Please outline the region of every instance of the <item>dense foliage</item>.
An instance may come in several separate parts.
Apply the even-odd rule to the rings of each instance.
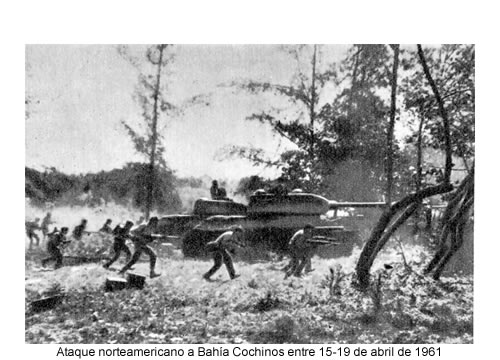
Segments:
[[[297,72],[287,85],[249,80],[233,85],[255,96],[270,94],[274,96],[273,106],[256,110],[246,118],[269,125],[276,134],[293,145],[293,149],[281,153],[279,158],[270,159],[263,149],[235,146],[228,149],[229,154],[244,157],[255,163],[278,167],[291,189],[298,187],[340,200],[363,201],[381,200],[385,194],[388,148],[386,139],[389,124],[390,104],[389,94],[393,60],[390,45],[353,45],[340,63],[322,64],[320,46],[300,46],[289,51],[297,61]],[[394,200],[422,185],[422,181],[436,183],[442,171],[439,166],[422,164],[415,153],[430,148],[444,151],[443,138],[444,134],[437,103],[420,67],[415,49],[403,49],[398,74],[396,124],[407,126],[406,144],[395,138],[392,148],[394,166],[392,170]],[[471,168],[474,152],[474,45],[445,45],[425,50],[429,65],[441,92],[450,118],[453,155],[456,159],[462,159],[466,168]]]

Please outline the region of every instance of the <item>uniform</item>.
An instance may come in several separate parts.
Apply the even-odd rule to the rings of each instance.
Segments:
[[[103,233],[112,234],[114,231],[115,230],[111,228],[110,223],[111,225],[111,220],[107,220],[100,230],[98,231]],[[116,230],[118,226],[114,229]]]
[[[55,269],[62,267],[63,256],[60,247],[62,245],[69,242],[66,238],[67,229],[65,230],[61,230],[61,232],[57,232],[50,234],[49,239],[47,243],[47,250],[51,256],[42,260],[42,267],[49,261],[54,260],[56,261],[55,265]]]
[[[158,219],[153,217],[147,225],[141,225],[137,227],[131,231],[131,238],[134,243],[135,248],[132,257],[128,263],[120,270],[119,274],[124,274],[128,270],[138,261],[140,257],[143,252],[149,256],[150,260],[150,277],[152,278],[161,275],[154,272],[157,258],[156,254],[153,250],[148,244],[154,240],[154,232],[156,229]]]
[[[130,238],[130,233],[129,233],[132,223],[129,225],[125,224],[123,227],[118,225],[115,228],[112,232],[114,236],[114,240],[113,245],[114,256],[107,262],[102,266],[106,269],[110,267],[119,257],[122,251],[126,253],[126,263],[130,260],[132,254],[130,250],[126,244],[126,240]]]
[[[49,225],[54,223],[51,219],[51,214],[49,213],[48,212],[42,221],[41,226],[41,228],[44,239],[46,238],[49,232]]]
[[[311,238],[305,233],[304,228],[296,232],[291,239],[289,243],[289,248],[291,259],[289,264],[286,269],[286,278],[292,275],[297,276],[301,276],[302,271],[305,267],[307,271],[311,271],[311,258],[316,247],[307,241]]]
[[[81,224],[75,227],[72,233],[73,238],[80,241],[85,231],[86,225],[87,224],[86,220],[83,220]]]
[[[208,272],[203,275],[203,279],[209,280],[212,275],[222,266],[222,263],[224,263],[231,279],[238,277],[235,272],[231,255],[229,250],[234,250],[235,247],[243,247],[246,245],[244,243],[234,236],[233,236],[235,232],[242,234],[242,230],[235,230],[237,231],[228,231],[219,236],[217,239],[207,244],[207,250],[213,254],[214,265],[212,267]]]
[[[33,244],[33,239],[37,240],[36,241],[36,246],[38,246],[40,240],[39,236],[35,233],[36,230],[40,230],[41,228],[38,223],[39,219],[38,218],[33,221],[29,221],[25,222],[26,235],[27,235],[30,241],[29,246],[30,250],[32,248]]]
[[[218,185],[216,181],[213,181],[212,185],[210,189],[211,199],[215,200],[218,199],[219,192]]]

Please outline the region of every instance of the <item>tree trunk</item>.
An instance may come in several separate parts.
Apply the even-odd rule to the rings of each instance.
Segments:
[[[388,208],[384,212],[375,226],[369,238],[366,242],[361,253],[356,266],[356,285],[361,289],[366,289],[369,284],[369,275],[371,267],[376,257],[392,233],[411,215],[414,210],[425,198],[451,191],[453,187],[450,183],[450,177],[452,165],[450,134],[448,118],[442,99],[428,68],[421,46],[418,44],[418,56],[425,75],[433,91],[438,104],[443,123],[445,143],[445,156],[446,160],[444,177],[439,185],[426,188],[405,197]],[[398,218],[388,230],[387,229],[393,218],[404,209],[404,213]]]
[[[464,230],[469,218],[469,211],[474,204],[474,169],[472,169],[470,174],[464,179],[460,185],[454,192],[448,204],[442,219],[442,227],[439,247],[435,255],[424,271],[425,275],[433,272],[433,279],[438,280],[446,265],[454,254],[459,250],[463,243]]]
[[[314,45],[314,49],[312,63],[312,80],[311,89],[310,112],[310,155],[312,160],[314,157],[315,132],[314,130],[315,116],[316,116],[315,111],[315,104],[317,95],[316,92],[315,80],[316,76],[316,61],[317,45]]]
[[[151,211],[153,206],[153,193],[155,181],[155,161],[157,141],[158,104],[158,100],[160,91],[161,77],[161,73],[163,57],[163,52],[165,48],[165,45],[158,45],[159,53],[159,59],[158,63],[156,83],[154,93],[154,97],[152,125],[152,140],[150,157],[149,168],[149,176],[147,190],[146,207],[145,216],[146,220],[149,220]]]
[[[399,59],[399,45],[391,45],[394,51],[394,58],[391,81],[391,101],[390,116],[387,133],[387,160],[386,173],[387,179],[386,200],[389,207],[392,202],[393,172],[393,150],[394,128],[396,113],[396,106],[397,84],[397,74]]]
[[[432,187],[426,188],[417,193],[408,195],[385,210],[381,217],[375,226],[369,238],[366,242],[361,253],[356,266],[356,275],[358,284],[361,289],[368,287],[369,283],[369,272],[378,253],[382,248],[389,236],[385,237],[386,229],[391,222],[392,218],[398,214],[401,210],[406,209],[402,219],[406,220],[411,214],[411,207],[414,203],[418,204],[424,199],[428,197],[448,192],[453,189],[452,184],[443,184]],[[396,231],[398,227],[404,223],[404,221],[396,221],[394,226],[389,229],[392,232]]]
[[[439,112],[443,120],[444,136],[446,160],[445,163],[445,172],[444,176],[443,183],[450,183],[451,170],[453,165],[452,160],[451,140],[450,133],[450,128],[448,116],[441,96],[433,79],[427,64],[421,45],[417,45],[419,59],[423,69],[426,78],[430,85],[433,91],[435,97],[438,104]]]

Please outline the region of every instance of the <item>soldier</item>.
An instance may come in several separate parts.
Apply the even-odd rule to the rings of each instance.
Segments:
[[[73,238],[80,241],[83,235],[86,231],[85,231],[87,223],[87,220],[83,218],[80,224],[81,225],[76,226],[74,229],[72,233]]]
[[[161,274],[155,272],[155,267],[157,256],[153,250],[148,244],[153,241],[156,236],[153,234],[157,231],[158,219],[157,217],[152,217],[149,221],[147,225],[141,225],[131,231],[131,238],[134,243],[135,250],[130,261],[120,270],[119,274],[123,274],[135,264],[139,259],[142,253],[144,252],[149,255],[150,261],[150,277],[152,278],[160,276]]]
[[[213,180],[212,183],[212,187],[211,185],[210,191],[211,199],[213,200],[217,200],[219,197],[219,191],[218,184],[217,180]]]
[[[47,250],[51,256],[42,260],[42,265],[44,268],[48,261],[54,260],[56,261],[54,269],[59,269],[62,265],[63,256],[62,254],[61,247],[65,244],[71,242],[65,239],[68,232],[68,227],[63,227],[60,232],[52,233],[50,234],[48,243],[47,244]]]
[[[213,254],[214,264],[210,270],[202,276],[204,279],[210,281],[210,277],[222,266],[223,262],[232,280],[240,276],[235,273],[232,258],[229,251],[234,252],[235,247],[245,247],[245,243],[243,241],[243,230],[240,226],[236,226],[219,236],[217,239],[207,244],[207,250]]]
[[[124,226],[117,225],[112,232],[114,236],[114,240],[113,245],[114,256],[107,262],[102,266],[107,270],[119,257],[122,251],[126,253],[126,262],[128,263],[131,257],[131,252],[126,244],[126,240],[131,237],[129,233],[133,225],[133,221],[127,221]]]
[[[41,228],[43,236],[44,241],[45,240],[49,232],[49,225],[53,224],[54,223],[51,219],[51,213],[49,212],[48,211],[46,215],[43,219],[41,224]]]
[[[26,234],[28,237],[30,241],[29,245],[29,249],[32,249],[33,243],[33,239],[37,240],[36,241],[36,246],[39,246],[39,242],[40,238],[39,237],[35,232],[36,230],[40,230],[41,228],[39,224],[40,218],[35,218],[35,220],[33,221],[26,221],[25,224]]]
[[[285,279],[292,275],[300,277],[303,269],[307,272],[313,271],[311,268],[311,258],[316,247],[307,241],[312,239],[314,227],[310,224],[307,224],[303,229],[299,230],[294,234],[289,243],[289,249],[291,257],[291,260],[289,264],[286,268],[286,274]]]
[[[113,233],[113,229],[111,227],[112,220],[111,219],[107,219],[105,223],[99,231],[104,233],[109,234]],[[115,228],[116,230],[116,227]]]

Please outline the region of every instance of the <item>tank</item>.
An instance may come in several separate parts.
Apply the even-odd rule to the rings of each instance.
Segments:
[[[165,217],[160,220],[165,235],[179,238],[183,254],[187,257],[201,257],[206,255],[205,244],[215,239],[232,226],[239,225],[244,229],[245,239],[250,246],[250,252],[257,257],[271,251],[279,254],[287,252],[288,242],[295,232],[309,223],[315,227],[314,234],[328,239],[334,244],[321,247],[318,253],[323,256],[332,257],[349,255],[354,247],[360,240],[360,228],[366,217],[359,213],[358,209],[380,209],[385,203],[367,202],[338,202],[329,200],[319,195],[307,193],[295,192],[283,194],[273,194],[259,191],[250,197],[249,205],[226,201],[218,201],[201,199],[197,201],[191,215],[173,215]]]
[[[182,214],[168,215],[160,218],[158,224],[160,233],[162,233],[168,241],[180,246],[180,241],[185,234],[206,219],[215,216],[235,216],[246,215],[247,210],[247,206],[243,204],[235,202],[229,199],[219,200],[211,200],[203,198],[197,200],[194,204],[193,210],[191,214]]]

